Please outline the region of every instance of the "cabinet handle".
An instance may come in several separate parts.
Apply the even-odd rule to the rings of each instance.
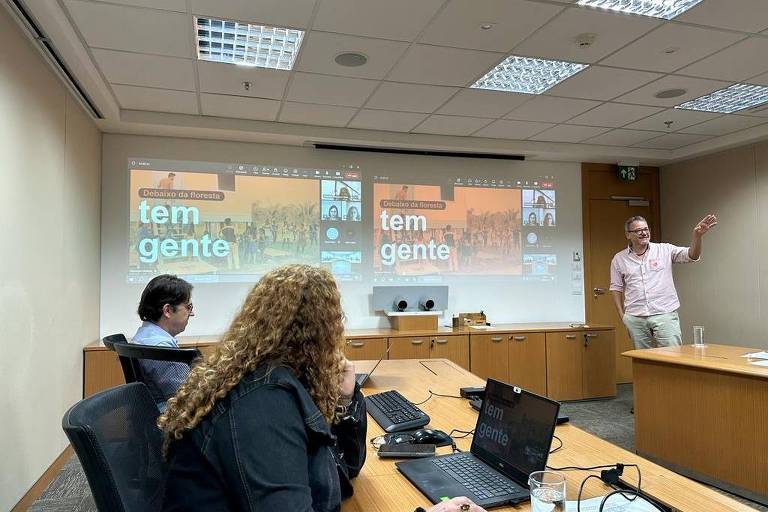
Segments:
[[[448,342],[448,340],[446,339],[435,339],[434,341],[439,344],[447,344]]]
[[[564,337],[567,339],[576,339],[576,335],[574,334],[568,334]]]
[[[353,347],[363,347],[365,343],[361,341],[351,341],[347,343]]]
[[[498,336],[495,336],[490,338],[490,340],[493,342],[498,342],[502,341],[502,337]]]
[[[513,339],[516,341],[524,341],[526,338],[526,336],[513,336]]]
[[[412,345],[419,345],[424,343],[424,340],[422,339],[412,339],[411,342]]]
[[[590,338],[596,337],[599,335],[596,333],[585,333],[585,337]]]

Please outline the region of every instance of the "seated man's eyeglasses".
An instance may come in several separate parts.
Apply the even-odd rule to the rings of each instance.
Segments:
[[[632,230],[628,230],[628,232],[638,234],[645,232],[648,233],[650,232],[650,229],[647,227],[643,228],[640,228]]]

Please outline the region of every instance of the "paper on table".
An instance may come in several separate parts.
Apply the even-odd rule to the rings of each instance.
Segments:
[[[619,495],[613,495],[606,503],[602,512],[658,512],[658,509],[643,499],[636,499],[631,502],[627,502],[627,500]],[[598,512],[600,504],[604,496],[601,496],[593,498],[581,500],[580,508],[581,512]],[[566,512],[577,512],[577,501],[566,501]]]
[[[750,364],[753,365],[759,366],[768,367],[768,360],[761,360],[759,361],[750,361]]]
[[[759,351],[761,352],[755,352],[742,355],[741,357],[749,358],[768,359],[768,352],[764,351]]]
[[[470,325],[469,327],[472,329],[483,330],[490,329],[491,327],[492,326],[482,325]]]

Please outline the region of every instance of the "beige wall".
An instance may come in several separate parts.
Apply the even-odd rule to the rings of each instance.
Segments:
[[[702,262],[695,264],[675,267],[675,280],[681,303],[680,311],[684,342],[691,342],[693,325],[704,325],[706,338],[711,342],[758,347],[768,347],[765,325],[761,318],[768,307],[768,261],[766,257],[768,226],[768,141],[664,167],[661,174],[661,217],[665,241],[681,245],[690,245],[692,227],[706,214],[712,212],[718,216],[719,224],[704,238]]]
[[[97,337],[99,316],[100,170],[101,137],[95,126],[34,49],[5,10],[0,8],[0,191],[0,373],[2,377],[0,445],[0,510],[8,510],[20,499],[68,444],[61,428],[62,415],[82,395],[82,346]]]

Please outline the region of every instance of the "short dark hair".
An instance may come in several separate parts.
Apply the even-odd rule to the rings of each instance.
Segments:
[[[171,172],[169,172],[168,175],[168,177],[175,177],[176,175],[175,173]]]
[[[174,307],[190,300],[193,285],[175,275],[165,274],[157,276],[150,280],[142,293],[137,313],[142,321],[149,321],[156,322],[161,318],[164,305],[168,304]]]

